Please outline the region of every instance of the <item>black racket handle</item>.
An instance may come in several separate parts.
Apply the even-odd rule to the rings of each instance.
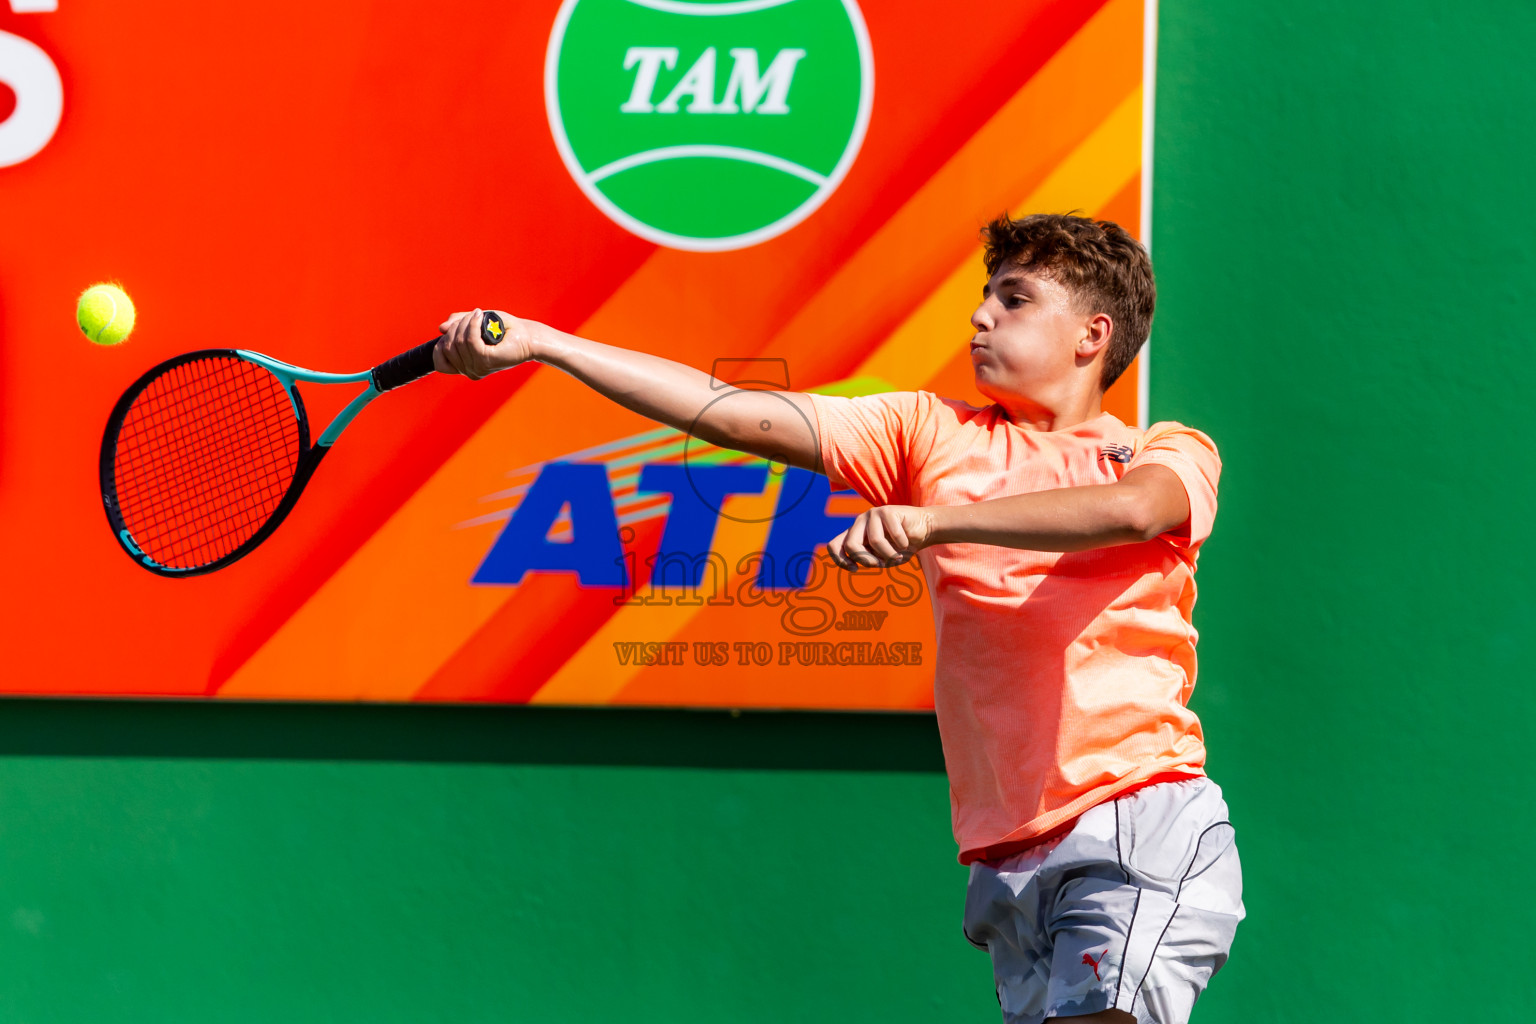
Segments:
[[[381,393],[407,384],[426,376],[434,371],[433,351],[443,336],[439,337],[390,359],[372,369],[371,375],[374,388]],[[495,311],[485,311],[482,318],[481,337],[486,345],[496,345],[505,333],[504,322]]]
[[[392,390],[431,374],[434,370],[433,352],[441,338],[437,338],[413,348],[374,367],[371,371],[372,384],[379,393]]]

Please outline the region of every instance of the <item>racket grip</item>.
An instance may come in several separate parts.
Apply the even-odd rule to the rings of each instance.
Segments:
[[[381,393],[410,383],[434,372],[433,352],[440,338],[438,338],[413,348],[374,367],[371,371],[372,382],[375,389]]]

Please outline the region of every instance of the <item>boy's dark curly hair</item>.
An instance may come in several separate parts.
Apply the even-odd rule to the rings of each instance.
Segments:
[[[1101,388],[1106,391],[1131,363],[1148,337],[1155,304],[1155,283],[1148,251],[1118,224],[1070,214],[1034,214],[1013,220],[1005,211],[982,230],[985,264],[989,277],[1005,264],[1045,272],[1071,293],[1084,313],[1108,313],[1114,326],[1102,371]]]

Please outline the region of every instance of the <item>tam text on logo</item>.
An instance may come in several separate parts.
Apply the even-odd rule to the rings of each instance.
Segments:
[[[873,62],[866,30],[855,0],[566,0],[556,20],[546,60],[546,104],[554,137],[567,168],[587,196],[611,219],[643,238],[674,248],[707,251],[741,248],[773,238],[804,220],[835,190],[859,152],[873,97]]]

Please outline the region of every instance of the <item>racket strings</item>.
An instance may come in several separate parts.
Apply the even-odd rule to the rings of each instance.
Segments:
[[[242,473],[246,468],[236,461],[219,464],[220,448],[212,445],[171,448],[169,465],[158,466],[151,462],[141,463],[129,482],[141,486],[145,494],[143,509],[148,518],[164,520],[185,514],[189,509],[207,508],[208,498],[222,494],[233,483],[244,497],[254,490],[251,481],[244,479]],[[259,398],[261,418],[240,425],[245,429],[231,439],[240,444],[271,442],[270,430],[263,430],[260,438],[251,437],[250,424],[269,427],[280,405],[264,394]],[[172,421],[177,429],[184,431],[194,424],[183,402],[173,406],[145,409],[150,422],[158,414]],[[221,381],[207,396],[213,402],[226,402],[236,391],[229,381]],[[192,483],[192,490],[167,485],[184,481]],[[241,505],[231,506],[231,514],[238,516]],[[120,449],[127,445],[120,440]]]
[[[136,545],[159,564],[177,568],[194,568],[216,562],[248,541],[277,510],[297,473],[302,450],[299,423],[287,391],[272,372],[233,356],[210,356],[171,367],[142,390],[126,414],[118,434],[113,466],[118,510]]]
[[[144,417],[120,446],[130,464],[141,455],[125,482],[148,528],[143,543],[166,548],[170,556],[192,554],[186,542],[212,544],[203,557],[218,557],[245,540],[238,527],[261,523],[281,499],[297,462],[291,449],[279,441],[276,465],[263,467],[259,457],[272,449],[273,427],[286,426],[286,396],[274,379],[266,389],[249,387],[265,372],[258,369],[198,379],[183,366],[162,394],[151,394],[143,409]]]
[[[166,447],[169,459],[158,462],[145,460],[131,467],[127,483],[139,485],[145,492],[145,512],[162,517],[182,510],[177,506],[194,505],[208,493],[217,493],[230,477],[238,472],[239,465],[228,464],[220,468],[217,460],[221,450],[213,445]],[[142,408],[143,415],[138,423],[127,422],[119,447],[132,455],[134,443],[146,442],[152,450],[156,442],[185,432],[196,424],[185,398],[178,402],[153,401],[162,396],[153,396]],[[228,381],[221,381],[205,395],[205,400],[216,405],[226,403],[235,390]],[[144,430],[145,423],[169,426],[170,430]],[[196,489],[191,491],[167,485],[192,482]]]
[[[297,466],[297,429],[280,384],[260,369],[247,364],[230,366],[234,373],[208,374],[194,364],[173,370],[167,387],[151,389],[138,421],[120,444],[120,466],[133,467],[122,476],[140,528],[130,530],[156,561],[175,566],[207,564],[235,549],[260,527],[281,500]],[[292,426],[292,438],[284,438],[284,428]]]
[[[251,464],[250,453],[272,448],[271,420],[280,407],[269,395],[241,395],[233,380],[216,380],[200,401],[187,401],[185,373],[172,394],[146,404],[142,426],[158,423],[164,430],[138,430],[123,446],[125,458],[118,460],[137,470],[124,474],[124,488],[139,529],[130,529],[162,564],[206,564],[233,549],[254,531],[279,502],[296,462],[279,446],[276,475]],[[236,416],[231,403],[256,397],[247,410],[255,417]]]

